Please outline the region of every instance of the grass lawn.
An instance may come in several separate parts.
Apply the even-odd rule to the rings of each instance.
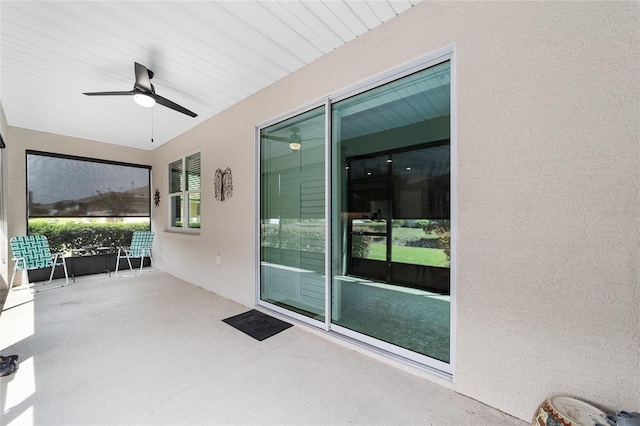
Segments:
[[[421,228],[392,227],[392,234],[394,239],[405,240],[417,240],[426,238],[429,239],[437,239],[438,235],[434,233],[425,233],[423,229]]]
[[[442,249],[424,248],[418,247],[392,246],[392,261],[396,262],[414,264],[429,266],[437,266],[448,267],[449,265],[447,257]],[[386,261],[386,245],[382,243],[372,243],[370,246],[370,251],[367,259]]]

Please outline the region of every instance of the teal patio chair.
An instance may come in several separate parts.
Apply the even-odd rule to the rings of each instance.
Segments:
[[[145,256],[149,258],[151,263],[151,269],[148,271],[153,271],[154,269],[153,261],[151,251],[154,235],[154,233],[150,231],[134,231],[130,247],[118,249],[115,274],[119,277],[128,276],[141,276]],[[120,259],[126,259],[129,267],[132,272],[134,272],[131,262],[131,260],[131,259],[140,258],[140,268],[138,272],[133,275],[123,275],[119,274],[119,267]]]
[[[52,282],[56,266],[62,266],[64,270],[66,280],[64,284],[40,290],[41,291],[66,286],[69,282],[64,253],[60,252],[56,253],[51,253],[48,240],[45,236],[37,235],[19,236],[14,237],[10,240],[10,244],[13,254],[13,259],[15,263],[9,289],[12,289],[15,277],[18,271],[27,271],[27,288],[32,290],[37,285],[43,285]],[[46,282],[35,284],[29,282],[28,271],[46,268],[51,267],[50,279]]]

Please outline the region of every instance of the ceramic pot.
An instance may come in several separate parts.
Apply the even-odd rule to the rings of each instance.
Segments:
[[[532,420],[531,426],[579,426],[592,425],[600,421],[607,414],[595,407],[582,401],[566,396],[552,396],[541,403]]]

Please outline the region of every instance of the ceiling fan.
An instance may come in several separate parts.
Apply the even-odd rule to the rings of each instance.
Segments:
[[[197,114],[165,98],[156,94],[154,87],[150,81],[153,77],[154,73],[141,64],[134,62],[135,74],[136,80],[132,91],[127,91],[97,92],[83,93],[88,96],[110,96],[133,95],[135,102],[142,106],[151,107],[157,103],[164,106],[195,118]]]
[[[267,139],[289,143],[291,150],[296,151],[301,148],[301,137],[299,133],[300,129],[294,126],[289,128],[292,133],[292,135],[288,137],[283,137],[267,134],[262,136]]]
[[[300,128],[296,126],[292,126],[287,128],[293,133],[287,137],[272,135],[274,134],[262,134],[262,138],[266,139],[280,142],[284,142],[289,144],[289,148],[293,151],[299,151],[302,147],[302,143],[305,142],[306,143],[314,141],[323,141],[326,139],[324,137],[312,138],[305,137],[303,140],[302,133]]]

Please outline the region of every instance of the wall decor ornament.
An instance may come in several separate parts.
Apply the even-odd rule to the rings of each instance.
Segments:
[[[160,199],[161,197],[160,192],[158,188],[156,188],[154,194],[154,201],[155,207],[158,207],[160,203]]]
[[[218,168],[215,173],[215,198],[220,201],[224,201],[226,198],[230,198],[233,194],[233,189],[232,174],[231,170],[228,166],[224,171]]]

